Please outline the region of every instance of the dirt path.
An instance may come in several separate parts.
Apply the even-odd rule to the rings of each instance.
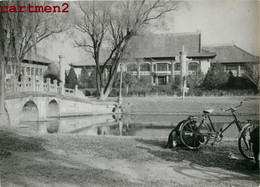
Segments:
[[[0,178],[2,187],[9,186],[258,186],[259,182],[259,175],[254,171],[250,170],[254,163],[246,161],[240,156],[236,146],[236,142],[230,141],[225,141],[213,147],[205,147],[201,150],[197,151],[184,150],[183,148],[177,148],[173,150],[163,148],[167,140],[161,139],[139,139],[131,137],[93,136],[65,135],[60,135],[22,136],[12,132],[4,131],[0,131],[0,152],[9,151],[14,154],[7,155],[1,154],[0,159]],[[237,157],[230,157],[230,153]]]

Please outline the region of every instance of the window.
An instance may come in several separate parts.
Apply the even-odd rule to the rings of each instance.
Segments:
[[[34,75],[34,68],[32,66],[31,71],[31,75]]]
[[[21,74],[24,75],[25,73],[25,67],[21,67]]]
[[[199,67],[199,64],[196,62],[190,62],[188,66],[188,70],[191,71],[197,71]]]
[[[127,71],[137,71],[137,65],[135,64],[128,64],[127,67]]]
[[[39,75],[42,76],[43,74],[43,72],[41,68],[39,68]]]
[[[30,67],[26,67],[26,75],[30,75]]]
[[[180,71],[181,69],[181,64],[179,63],[175,63],[174,66],[174,70],[176,71]]]
[[[157,71],[167,71],[167,65],[169,64],[163,63],[158,63],[157,66]]]
[[[237,66],[235,65],[227,65],[226,68],[227,72],[228,71],[232,70],[230,71],[234,70],[237,70]]]
[[[172,65],[170,64],[168,64],[168,70],[171,70]]]
[[[240,65],[240,70],[246,70],[246,66],[244,65]]]
[[[143,71],[150,71],[150,64],[144,63],[146,64],[141,64],[140,67],[141,65],[140,70]]]
[[[7,65],[6,68],[6,72],[7,74],[11,74],[11,65]]]
[[[35,75],[37,75],[38,77],[39,73],[39,69],[37,68],[35,68]]]

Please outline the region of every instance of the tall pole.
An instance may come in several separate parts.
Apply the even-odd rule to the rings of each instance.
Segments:
[[[186,86],[187,88],[186,84],[187,68],[187,60],[186,56],[187,54],[184,48],[184,45],[183,48],[181,52],[180,51],[181,69],[181,84],[182,94],[182,98],[183,100],[185,98]]]
[[[123,69],[122,65],[122,61],[120,64],[120,81],[119,94],[118,103],[121,104],[122,104],[123,101],[122,96],[122,67]]]

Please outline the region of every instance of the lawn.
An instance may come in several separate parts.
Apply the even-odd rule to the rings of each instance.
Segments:
[[[163,114],[167,113],[182,114],[198,114],[202,113],[202,110],[207,109],[214,109],[216,114],[225,114],[221,110],[221,108],[225,109],[236,106],[242,101],[243,103],[242,107],[238,111],[239,113],[244,114],[254,115],[258,114],[259,108],[259,97],[255,96],[235,96],[233,97],[188,97],[184,99],[175,97],[128,97],[124,98],[124,105],[126,109],[131,108],[128,110],[132,113],[141,114]]]

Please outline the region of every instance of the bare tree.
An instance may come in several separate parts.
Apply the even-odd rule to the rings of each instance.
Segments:
[[[64,20],[62,22],[62,17],[57,14],[53,13],[33,13],[24,11],[26,12],[9,13],[1,14],[0,17],[0,30],[1,50],[0,54],[1,58],[1,67],[2,71],[1,78],[1,111],[5,110],[4,109],[4,82],[5,78],[4,74],[5,64],[10,60],[17,63],[18,67],[16,73],[17,76],[20,72],[20,64],[26,55],[34,49],[36,49],[36,45],[40,43],[43,40],[57,33],[63,32],[65,30],[69,27]],[[45,5],[51,2],[46,2],[14,1],[10,1],[8,2],[0,2],[1,3],[8,3],[9,6],[18,6],[32,4]]]
[[[259,92],[259,89],[259,65],[258,63],[248,62],[247,64],[246,62],[244,75],[249,79],[253,82],[252,83],[256,85]]]
[[[119,64],[126,53],[129,41],[147,26],[150,22],[159,18],[168,12],[176,10],[177,6],[177,2],[169,1],[149,1],[145,0],[141,1],[128,1],[113,2],[103,2],[79,3],[79,6],[82,13],[82,21],[76,23],[76,28],[85,35],[80,41],[76,41],[77,46],[92,54],[96,64],[97,78],[97,87],[100,94],[100,99],[105,101],[111,90]],[[106,67],[109,71],[109,75],[105,83],[104,79],[104,74]],[[106,56],[105,60],[100,63],[101,56]]]

